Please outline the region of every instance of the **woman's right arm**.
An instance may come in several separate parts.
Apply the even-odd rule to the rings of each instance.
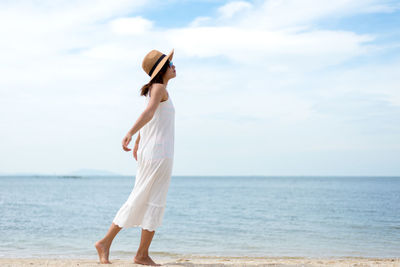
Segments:
[[[138,145],[140,141],[140,131],[135,142],[136,145]]]
[[[125,136],[122,142],[123,149],[126,151],[129,151],[132,150],[127,147],[130,141],[131,141],[131,137],[153,118],[154,114],[157,109],[160,102],[161,101],[166,89],[163,85],[159,84],[153,84],[152,87],[151,93],[152,97],[151,97],[147,107],[146,108],[139,117],[135,123]]]

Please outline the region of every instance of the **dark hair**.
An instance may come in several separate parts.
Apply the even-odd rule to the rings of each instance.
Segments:
[[[163,83],[163,76],[166,72],[168,68],[170,60],[167,60],[166,62],[161,69],[157,74],[150,82],[146,84],[141,88],[141,92],[140,95],[143,96],[147,96],[148,93],[150,88],[153,83]]]

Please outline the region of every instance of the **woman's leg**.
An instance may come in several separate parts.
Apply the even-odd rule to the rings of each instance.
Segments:
[[[139,248],[135,257],[134,258],[134,262],[137,263],[141,264],[150,265],[160,266],[162,264],[157,264],[149,257],[148,252],[152,239],[155,233],[155,231],[150,231],[142,229],[141,240]]]
[[[109,251],[111,244],[113,240],[117,234],[122,228],[113,223],[112,223],[105,237],[95,243],[95,246],[99,255],[100,263],[110,263],[109,260]]]

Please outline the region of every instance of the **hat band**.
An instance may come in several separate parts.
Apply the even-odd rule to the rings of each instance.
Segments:
[[[149,73],[150,78],[151,77],[153,73],[157,66],[160,62],[166,55],[164,53],[156,62],[152,68]]]

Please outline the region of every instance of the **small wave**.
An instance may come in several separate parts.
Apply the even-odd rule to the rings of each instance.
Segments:
[[[62,175],[60,176],[56,176],[57,178],[66,179],[81,179],[84,177],[77,175]]]

